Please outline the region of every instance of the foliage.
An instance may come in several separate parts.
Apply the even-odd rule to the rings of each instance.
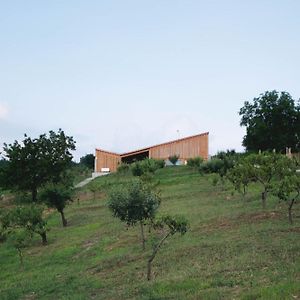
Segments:
[[[144,231],[143,227],[145,221],[154,219],[157,210],[161,202],[160,198],[157,193],[152,192],[148,186],[144,184],[139,180],[135,180],[125,186],[122,186],[111,191],[109,195],[108,206],[113,213],[114,217],[118,218],[123,222],[130,226],[136,225],[136,223],[140,223],[141,229],[142,246],[145,250],[145,244]]]
[[[126,163],[120,163],[122,164],[118,165],[117,170],[118,173],[125,173],[129,172],[130,168],[130,165]]]
[[[251,169],[248,165],[241,162],[242,163],[238,163],[232,168],[231,168],[227,174],[227,178],[233,185],[236,190],[243,193],[244,197],[246,194],[247,188],[249,184],[253,179],[251,173]]]
[[[248,151],[270,151],[274,149],[281,152],[285,151],[286,147],[291,147],[295,152],[300,151],[300,104],[296,104],[289,93],[285,92],[280,93],[274,90],[275,91],[268,91],[258,97],[253,99],[253,103],[246,101],[240,111],[241,120],[240,125],[246,127],[246,135],[243,140],[243,144]]]
[[[300,174],[297,173],[295,164],[293,165],[289,164],[285,164],[285,172],[281,174],[280,179],[279,181],[275,183],[273,188],[273,192],[280,200],[285,202],[288,206],[288,214],[290,223],[293,224],[292,211],[292,209],[294,205],[300,198]]]
[[[179,158],[179,155],[174,154],[174,155],[169,156],[168,158],[170,162],[174,165],[176,165],[177,162]]]
[[[65,176],[65,171],[69,168],[72,158],[71,150],[75,150],[75,143],[72,137],[68,137],[60,128],[57,133],[50,131],[48,137],[45,133],[33,139],[25,135],[24,139],[20,144],[17,140],[12,144],[4,144],[4,154],[6,159],[8,159],[8,163],[2,168],[0,177],[2,182],[6,188],[10,188],[19,191],[30,191],[32,195],[32,201],[36,202],[37,198],[37,191],[41,186],[50,181],[57,182],[61,181]]]
[[[187,165],[194,168],[199,168],[200,166],[203,162],[203,158],[201,157],[196,157],[192,158],[189,158],[187,161]]]
[[[147,279],[151,281],[151,275],[152,263],[154,259],[160,248],[164,242],[169,236],[173,235],[178,232],[182,235],[183,235],[187,232],[188,228],[188,222],[185,217],[181,216],[174,216],[166,215],[156,220],[155,221],[153,226],[155,229],[159,229],[161,230],[167,227],[166,231],[161,239],[154,245],[152,253],[148,259],[147,270]]]
[[[26,248],[29,244],[32,237],[29,231],[23,228],[14,228],[13,230],[9,232],[7,240],[8,244],[12,246],[17,250],[21,267],[23,268],[23,256],[24,258],[23,252],[24,248]]]
[[[131,169],[133,176],[141,176],[146,173],[153,173],[157,170],[164,167],[164,161],[162,160],[158,160],[146,158],[145,160],[139,161],[136,162],[131,165]]]
[[[90,169],[94,169],[95,156],[92,154],[86,154],[86,155],[80,158],[80,164],[81,164],[85,166]]]
[[[43,215],[43,207],[36,205],[27,205],[23,206],[19,206],[12,209],[2,216],[1,221],[2,225],[5,230],[14,230],[17,228],[24,228],[32,235],[35,233],[41,235],[43,245],[47,245],[47,238],[46,234],[47,230],[47,222],[43,218],[42,213]]]
[[[88,188],[93,194],[93,200],[96,200],[96,193],[99,189],[99,187],[97,183],[96,184],[95,180],[93,180],[88,184]]]
[[[73,201],[74,190],[72,189],[70,185],[66,185],[62,183],[56,183],[58,184],[50,183],[46,184],[40,194],[39,200],[45,203],[48,207],[55,208],[56,208],[61,215],[63,227],[67,226],[67,221],[64,214],[64,210],[67,204]]]

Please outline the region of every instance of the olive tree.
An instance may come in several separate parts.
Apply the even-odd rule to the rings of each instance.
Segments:
[[[127,185],[122,186],[111,191],[109,195],[108,206],[113,213],[114,216],[118,218],[129,226],[134,226],[139,223],[140,229],[142,245],[142,249],[145,250],[145,241],[144,226],[146,221],[150,221],[154,219],[157,210],[159,206],[161,201],[159,195],[151,190],[150,187],[144,184],[139,180],[134,180]]]
[[[52,183],[50,183],[45,186],[41,192],[40,197],[39,199],[43,202],[49,207],[57,209],[57,210],[61,215],[61,216],[63,227],[67,227],[67,219],[66,219],[64,214],[64,210],[67,204],[73,201],[73,198],[74,192],[71,186],[61,183],[56,184]]]
[[[3,228],[8,231],[13,230],[17,228],[22,228],[28,231],[30,235],[37,234],[41,237],[43,246],[47,244],[47,222],[43,218],[42,213],[43,215],[43,207],[35,205],[28,205],[24,206],[19,206],[12,209],[2,216],[1,221]]]

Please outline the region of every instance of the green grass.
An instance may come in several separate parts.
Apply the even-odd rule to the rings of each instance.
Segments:
[[[174,235],[164,244],[154,261],[153,267],[154,279],[150,282],[146,282],[146,260],[149,255],[151,246],[148,240],[147,251],[142,253],[137,228],[126,229],[123,224],[113,217],[106,206],[106,200],[104,196],[70,205],[65,211],[70,226],[62,229],[59,214],[54,212],[47,218],[50,229],[48,234],[49,246],[42,247],[37,236],[34,240],[32,246],[25,251],[24,270],[20,268],[16,251],[5,244],[0,244],[0,299],[150,299],[296,299],[300,297],[300,233],[299,204],[295,208],[295,225],[289,225],[285,206],[272,197],[268,199],[268,209],[262,211],[258,186],[252,186],[245,200],[236,192],[233,196],[230,187],[213,186],[210,176],[201,176],[187,167],[168,167],[157,172],[156,177],[160,182],[159,188],[162,196],[161,213],[183,214],[190,220],[190,231],[184,236]],[[96,179],[102,190],[130,180],[130,176],[114,174]]]

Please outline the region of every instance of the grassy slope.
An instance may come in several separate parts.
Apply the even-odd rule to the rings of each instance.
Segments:
[[[153,265],[154,279],[151,283],[145,280],[147,252],[143,253],[140,248],[137,228],[126,230],[120,222],[112,217],[106,206],[106,198],[100,197],[95,201],[91,200],[73,204],[66,209],[66,215],[71,225],[63,230],[60,223],[59,215],[55,213],[49,216],[49,246],[42,247],[38,238],[34,239],[34,244],[26,250],[24,271],[20,270],[16,252],[5,244],[0,245],[0,299],[167,299],[291,299],[295,296],[300,297],[300,238],[300,219],[295,219],[295,225],[291,226],[287,222],[285,206],[280,207],[275,199],[269,199],[267,210],[263,212],[260,205],[258,190],[253,187],[247,201],[243,201],[238,194],[232,196],[229,191],[224,191],[221,186],[213,187],[208,177],[202,177],[185,167],[170,167],[159,171],[156,176],[160,179],[163,201],[160,211],[175,214],[185,214],[190,221],[191,229],[184,237],[176,235],[166,242],[156,258]],[[129,178],[115,175],[97,179],[100,185],[116,184]]]

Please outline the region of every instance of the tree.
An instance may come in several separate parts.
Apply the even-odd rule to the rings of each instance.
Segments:
[[[143,251],[145,249],[145,245],[144,224],[147,220],[153,220],[161,201],[157,193],[152,192],[148,186],[143,184],[140,180],[134,180],[128,185],[122,187],[118,189],[114,189],[109,195],[108,205],[114,216],[118,218],[129,226],[133,226],[138,223],[140,224],[142,247]]]
[[[169,161],[174,165],[176,165],[177,162],[179,158],[179,155],[172,155],[168,157]]]
[[[175,234],[175,233],[179,233],[183,235],[187,232],[188,228],[188,223],[186,219],[182,216],[173,216],[167,215],[162,217],[154,222],[154,228],[157,229],[162,230],[166,228],[166,230],[163,235],[161,239],[154,245],[152,253],[148,259],[147,268],[147,280],[151,280],[151,275],[152,263],[162,245],[168,237]]]
[[[14,208],[6,213],[2,218],[1,222],[4,229],[6,230],[18,228],[22,228],[25,229],[32,235],[35,233],[39,234],[42,239],[42,244],[45,245],[47,244],[47,234],[46,236],[47,229],[47,225],[46,221],[42,217],[43,212],[43,208],[39,206],[35,205],[29,205],[24,206],[19,206]]]
[[[8,162],[1,170],[0,178],[5,187],[20,191],[31,192],[33,202],[37,202],[37,195],[38,189],[46,183],[50,181],[57,183],[61,181],[65,176],[66,171],[69,167],[73,156],[70,151],[75,149],[75,142],[72,137],[68,137],[60,128],[57,133],[50,131],[48,137],[45,133],[33,139],[25,135],[25,139],[20,144],[17,140],[12,144],[4,144],[4,155]]]
[[[281,166],[280,171],[278,175],[278,181],[274,182],[272,191],[274,195],[278,196],[279,199],[284,202],[288,205],[288,212],[289,222],[293,225],[292,210],[294,205],[300,198],[300,175],[297,171],[298,166],[296,162],[290,159],[286,159],[281,161]]]
[[[72,197],[74,192],[70,185],[68,185],[61,183],[53,184],[55,183],[50,183],[45,186],[41,192],[40,197],[39,199],[43,202],[49,207],[54,208],[56,208],[59,213],[61,214],[62,222],[63,226],[66,227],[67,225],[67,220],[65,217],[64,213],[64,209],[68,203],[73,201]]]
[[[96,193],[99,189],[99,187],[97,183],[93,180],[93,181],[88,184],[88,188],[93,194],[93,199],[95,202],[96,198]]]
[[[263,208],[266,208],[266,202],[268,193],[272,190],[273,184],[273,180],[277,180],[280,176],[284,176],[287,170],[286,166],[290,164],[291,160],[285,156],[280,154],[266,152],[261,154],[252,154],[239,161],[240,168],[245,171],[244,177],[245,176],[249,177],[243,180],[247,181],[251,181],[259,183],[263,189],[261,195],[262,204]]]
[[[23,257],[24,257],[23,253],[23,249],[27,247],[32,237],[28,231],[29,230],[27,230],[23,228],[16,228],[8,233],[8,243],[14,247],[17,251],[19,256],[20,264],[22,268],[24,267],[23,262]]]
[[[248,185],[253,179],[251,173],[251,168],[250,166],[242,162],[238,163],[232,168],[227,172],[227,179],[232,183],[234,187],[237,191],[242,192],[243,196],[245,197]]]
[[[86,154],[86,155],[80,158],[80,164],[82,164],[89,168],[90,169],[94,169],[95,156],[92,154]]]
[[[270,151],[274,149],[280,152],[284,152],[287,146],[296,151],[300,151],[300,103],[297,104],[292,98],[290,94],[286,92],[280,92],[275,91],[268,91],[253,100],[253,104],[247,101],[243,105],[238,114],[242,117],[239,125],[246,127],[246,135],[243,140],[243,146],[245,146],[248,151]]]

